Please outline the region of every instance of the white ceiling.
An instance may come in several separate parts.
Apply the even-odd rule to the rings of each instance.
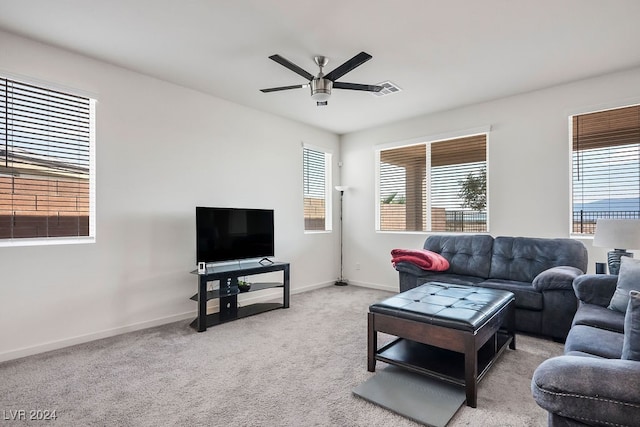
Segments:
[[[321,1],[283,0],[0,0],[0,29],[52,44],[244,105],[342,134],[406,118],[520,93],[619,70],[640,66],[640,0],[325,0]],[[326,73],[361,51],[371,54],[373,58],[337,81],[374,84],[390,79],[403,91],[382,98],[360,91],[334,90],[327,107],[316,107],[306,88],[265,94],[258,89],[306,83],[303,78],[267,58],[275,52],[315,75],[314,54],[331,58]]]

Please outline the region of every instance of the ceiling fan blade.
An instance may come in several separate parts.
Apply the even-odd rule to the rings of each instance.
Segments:
[[[264,93],[279,91],[293,89],[303,88],[309,86],[305,84],[301,85],[297,85],[280,87],[278,87],[264,89],[259,90]]]
[[[334,81],[372,58],[372,56],[364,52],[361,52],[352,58],[341,65],[326,75],[325,74],[324,78],[329,80]]]
[[[379,92],[384,88],[381,86],[371,85],[351,83],[339,82],[333,82],[333,89],[344,89],[357,90],[375,92]]]
[[[269,58],[283,66],[298,74],[306,79],[310,82],[314,77],[314,76],[300,67],[296,65],[279,55],[276,54],[269,57]]]

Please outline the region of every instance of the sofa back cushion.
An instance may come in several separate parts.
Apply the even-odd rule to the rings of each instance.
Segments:
[[[493,237],[486,235],[432,235],[427,238],[423,248],[440,254],[449,261],[450,266],[446,273],[488,278],[490,270],[493,241]]]
[[[631,290],[629,294],[629,298],[628,307],[626,311],[624,325],[624,337],[622,355],[621,359],[640,361],[640,292]]]
[[[587,249],[580,241],[566,238],[552,239],[543,238],[509,237],[500,236],[494,239],[489,278],[531,282],[541,272],[550,268],[558,266],[573,266],[585,272],[587,267]]]
[[[618,276],[616,290],[610,301],[609,309],[615,310],[624,313],[626,312],[629,300],[629,294],[631,290],[640,291],[640,260],[635,259],[625,256],[621,257],[620,270]]]

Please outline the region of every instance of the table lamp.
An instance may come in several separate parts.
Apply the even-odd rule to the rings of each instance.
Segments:
[[[596,228],[593,241],[593,246],[600,247],[614,248],[613,251],[608,252],[607,258],[610,274],[615,275],[619,274],[621,256],[633,257],[633,253],[627,252],[627,249],[636,249],[640,248],[640,220],[636,219],[597,219]]]

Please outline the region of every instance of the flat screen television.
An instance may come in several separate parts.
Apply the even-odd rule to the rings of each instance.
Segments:
[[[209,263],[225,261],[270,257],[274,256],[274,211],[267,209],[256,209],[205,207],[196,207],[196,230],[197,262],[205,262]]]

